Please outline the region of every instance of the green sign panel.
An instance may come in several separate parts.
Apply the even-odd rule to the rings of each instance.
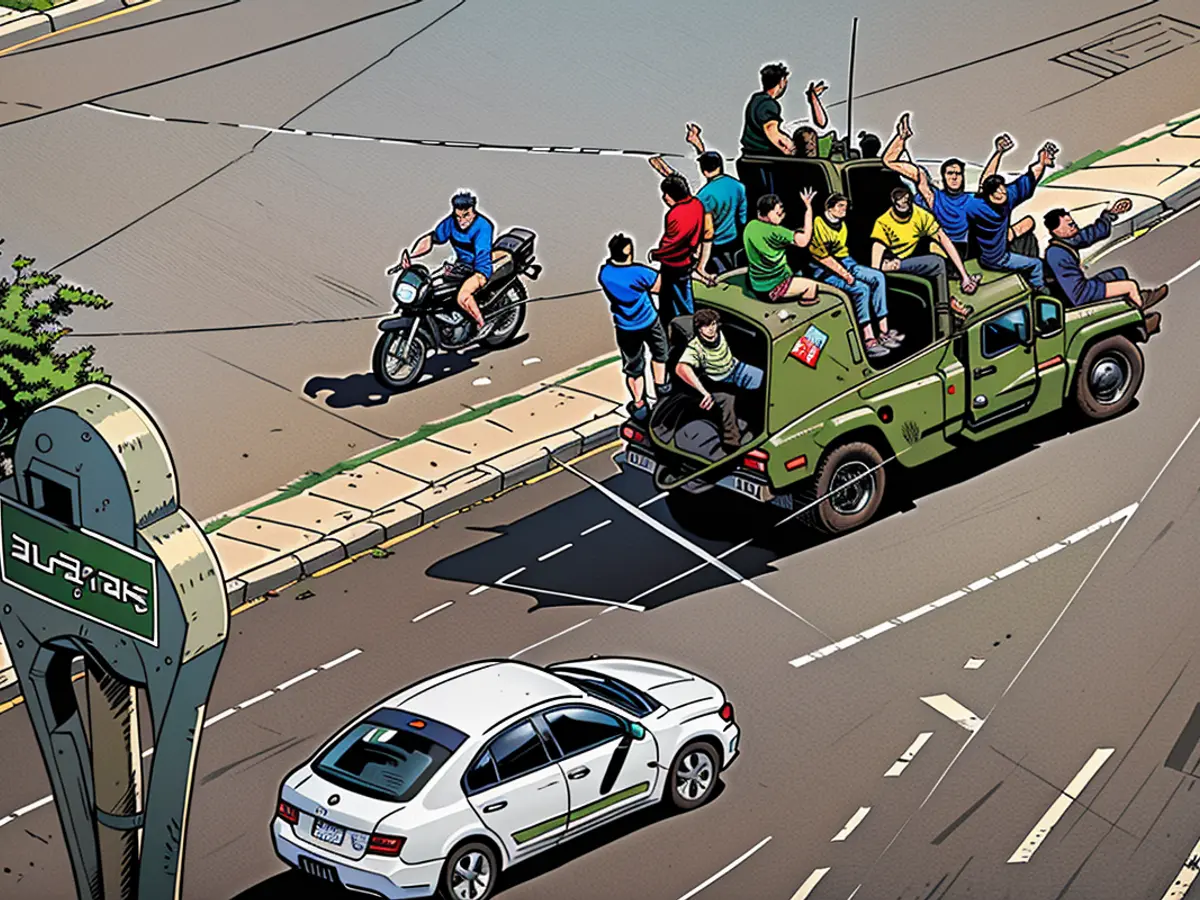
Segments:
[[[153,558],[86,529],[74,530],[0,495],[0,575],[5,583],[38,597],[47,602],[142,641],[157,645],[156,565]]]

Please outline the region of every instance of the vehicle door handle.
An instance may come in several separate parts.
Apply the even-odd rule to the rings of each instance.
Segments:
[[[543,790],[556,785],[560,782],[556,780],[550,782],[539,787],[538,790]]]
[[[997,369],[993,364],[985,367],[978,367],[973,370],[973,374],[975,378],[981,378],[996,373]]]
[[[585,766],[576,769],[568,773],[568,778],[572,780],[577,780],[590,774],[590,769]]]
[[[484,813],[492,813],[503,809],[507,807],[507,801],[500,801],[484,807],[483,810]]]

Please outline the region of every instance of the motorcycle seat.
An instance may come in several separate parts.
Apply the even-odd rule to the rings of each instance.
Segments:
[[[508,277],[512,273],[514,266],[514,262],[512,254],[507,251],[501,250],[493,250],[492,255],[493,273],[488,283],[493,283]]]

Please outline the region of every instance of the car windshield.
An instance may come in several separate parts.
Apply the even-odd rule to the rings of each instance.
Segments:
[[[411,801],[466,738],[462,733],[441,724],[396,710],[382,710],[354,727],[317,759],[313,766],[315,772],[330,782],[373,798],[400,803]]]
[[[554,673],[583,690],[592,696],[610,703],[631,715],[641,717],[649,714],[660,706],[652,697],[628,684],[614,678],[575,670],[557,669]]]

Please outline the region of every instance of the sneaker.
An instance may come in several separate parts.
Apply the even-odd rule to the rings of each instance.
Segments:
[[[885,332],[880,336],[879,341],[883,346],[889,349],[897,349],[901,346],[901,342],[894,337],[892,332]]]
[[[1164,284],[1156,288],[1141,290],[1142,308],[1147,309],[1155,305],[1165,298],[1169,291],[1169,286]]]
[[[1153,335],[1159,332],[1161,325],[1161,314],[1157,312],[1151,312],[1145,316],[1145,321],[1146,331],[1148,335]]]
[[[648,403],[644,402],[640,407],[635,405],[632,401],[627,404],[627,410],[634,421],[640,423],[646,421],[649,415],[650,407]]]
[[[866,350],[868,357],[875,358],[879,358],[887,355],[891,352],[888,347],[872,339],[867,341],[866,346]]]
[[[654,388],[655,394],[658,398],[662,399],[670,394],[672,390],[672,385],[668,382],[660,385],[656,384]]]
[[[884,333],[883,337],[893,340],[899,343],[903,342],[906,336],[906,335],[895,330],[890,330]]]

